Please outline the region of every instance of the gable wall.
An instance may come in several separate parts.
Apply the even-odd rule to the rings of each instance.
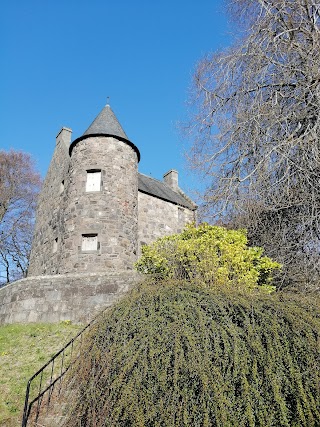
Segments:
[[[138,238],[139,256],[141,253],[141,246],[145,244],[149,244],[160,237],[176,233],[181,232],[186,224],[195,221],[195,212],[183,207],[178,206],[172,203],[138,191]]]
[[[61,253],[59,249],[63,232],[63,224],[64,220],[62,206],[65,195],[65,191],[61,192],[61,184],[63,180],[66,186],[70,159],[69,154],[69,147],[71,136],[71,130],[67,129],[63,129],[58,136],[54,152],[38,201],[36,222],[28,272],[28,276],[36,276],[44,274],[57,274],[57,267],[60,263],[61,259]],[[55,239],[58,239],[57,243],[56,252],[54,246]]]

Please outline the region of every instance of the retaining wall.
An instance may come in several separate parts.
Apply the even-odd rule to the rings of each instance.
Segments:
[[[100,274],[75,274],[48,276],[38,276],[26,278],[0,288],[0,324],[41,322],[52,323],[69,320],[75,323],[87,323],[101,310],[111,305],[130,289],[130,288],[142,278],[137,272],[128,271],[114,273]]]

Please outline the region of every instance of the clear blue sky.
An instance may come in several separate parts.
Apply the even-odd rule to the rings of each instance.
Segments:
[[[135,0],[3,0],[1,4],[0,21],[1,59],[0,100],[1,150],[12,148],[29,152],[34,159],[41,174],[45,176],[55,144],[55,137],[63,125],[73,130],[73,140],[81,135],[104,106],[109,95],[111,107],[128,136],[141,152],[139,171],[162,180],[163,173],[172,168],[179,169],[181,187],[188,191],[197,187],[197,181],[186,171],[183,153],[185,146],[177,128],[177,123],[186,117],[188,93],[196,63],[206,53],[226,45],[230,42],[223,0],[175,0],[147,1]]]

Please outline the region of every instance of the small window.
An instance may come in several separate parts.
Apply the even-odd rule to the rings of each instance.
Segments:
[[[101,170],[87,170],[86,190],[86,192],[97,192],[101,190]]]
[[[55,238],[54,242],[53,243],[53,253],[56,253],[58,248],[58,238]]]
[[[98,250],[98,235],[96,234],[85,234],[83,235],[82,236],[82,245],[81,247],[82,251],[94,251]]]
[[[64,180],[63,180],[60,185],[60,194],[63,193],[64,189]]]

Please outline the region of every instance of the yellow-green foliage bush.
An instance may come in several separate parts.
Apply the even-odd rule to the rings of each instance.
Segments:
[[[79,360],[71,382],[69,414],[65,425],[69,427],[236,427],[315,427],[320,425],[320,355],[319,350],[320,328],[320,298],[276,293],[242,292],[231,289],[211,288],[198,284],[173,282],[159,285],[143,285],[135,289],[107,312],[87,339],[89,351]]]
[[[258,247],[247,247],[247,236],[245,230],[229,230],[223,227],[210,225],[204,223],[199,226],[188,225],[181,234],[177,234],[161,238],[150,245],[142,246],[142,257],[135,265],[137,270],[142,273],[152,275],[162,279],[169,278],[193,280],[198,279],[208,284],[223,285],[223,286],[234,285],[249,288],[261,286],[269,290],[273,289],[270,284],[272,270],[281,267],[278,263],[263,255],[263,249]]]

